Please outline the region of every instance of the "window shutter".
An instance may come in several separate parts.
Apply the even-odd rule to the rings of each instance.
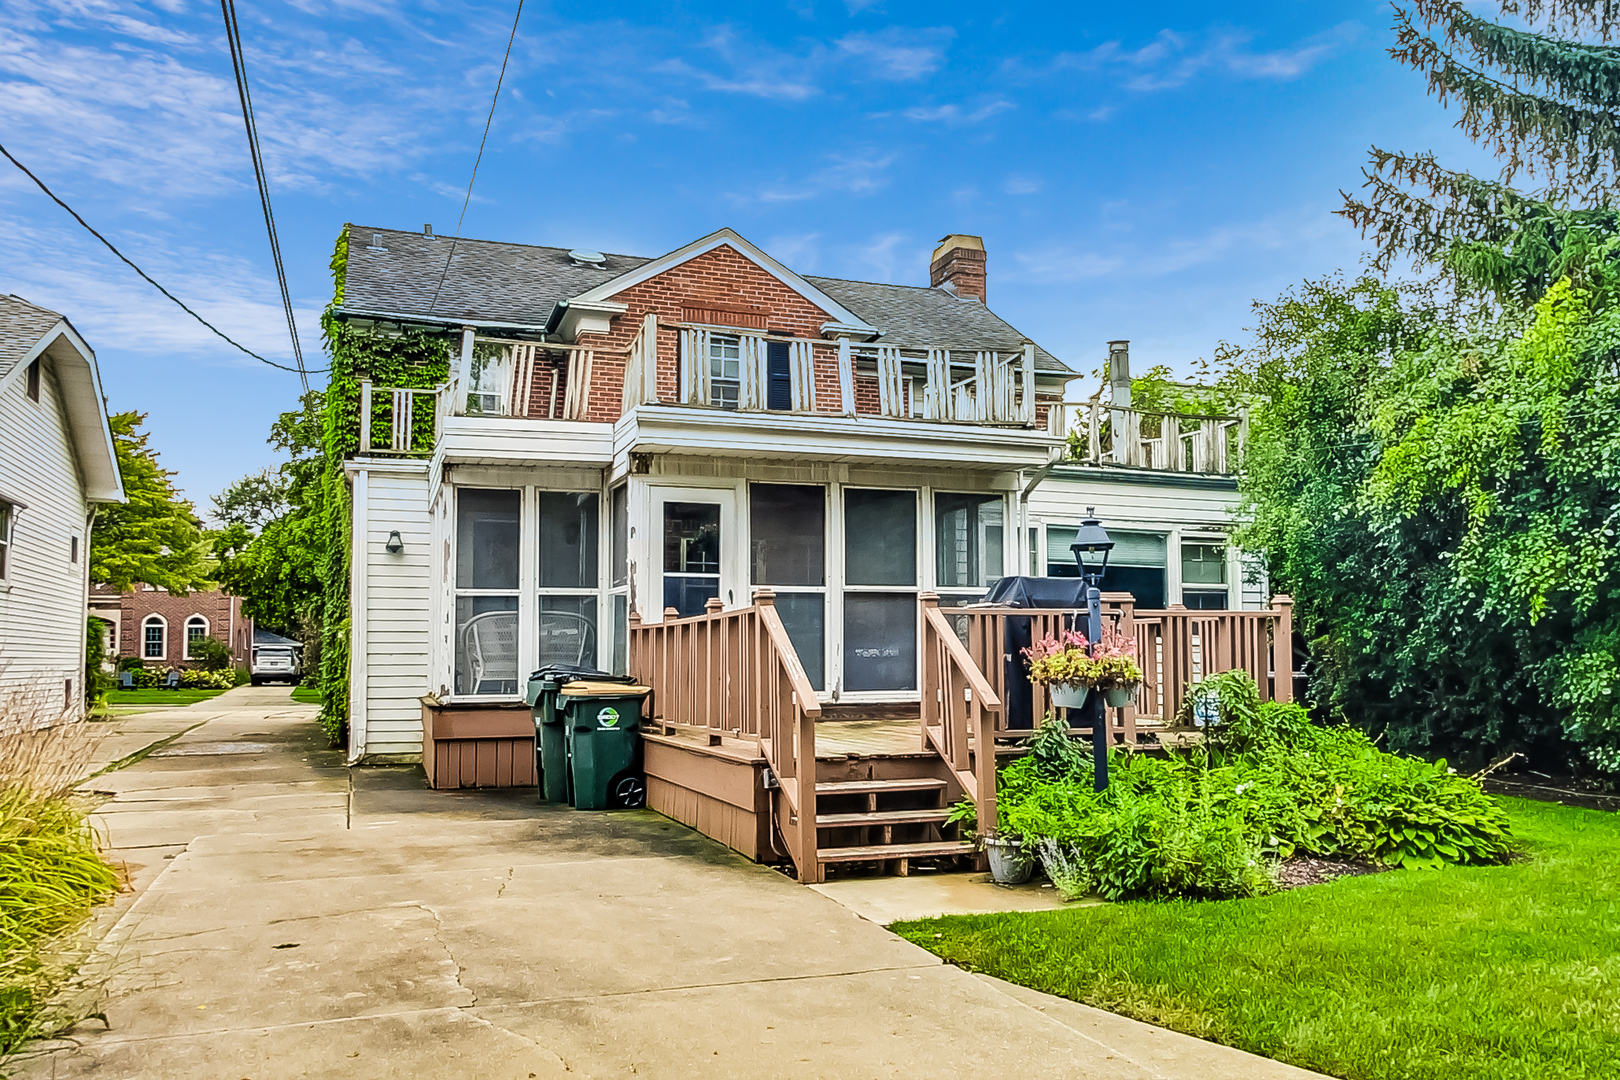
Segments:
[[[789,342],[769,341],[767,345],[767,383],[766,408],[770,410],[791,410],[793,404]]]

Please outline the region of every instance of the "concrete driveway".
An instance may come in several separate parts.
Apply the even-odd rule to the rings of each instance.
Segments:
[[[131,744],[173,739],[141,760],[85,785],[109,796],[96,817],[135,885],[103,918],[94,970],[105,982],[107,1024],[84,1022],[69,1040],[20,1064],[21,1077],[325,1078],[756,1077],[1017,1076],[1023,1078],[1270,1080],[1311,1074],[950,968],[822,895],[651,812],[581,813],[537,805],[533,791],[430,793],[416,766],[347,770],[313,725],[314,708],[292,704],[285,688],[239,689],[207,703],[123,720],[117,757]]]

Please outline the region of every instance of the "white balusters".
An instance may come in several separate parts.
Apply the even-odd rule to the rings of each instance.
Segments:
[[[880,345],[877,349],[877,372],[879,387],[880,413],[887,417],[905,417],[908,412],[905,396],[905,381],[903,375],[900,348]]]
[[[850,341],[846,338],[839,338],[837,364],[841,395],[841,411],[848,416],[853,416],[856,411],[855,386],[855,373]]]

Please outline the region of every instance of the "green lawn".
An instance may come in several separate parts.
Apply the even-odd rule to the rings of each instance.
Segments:
[[[953,917],[894,925],[899,934],[963,967],[1313,1069],[1354,1080],[1469,1080],[1473,1078],[1603,1078],[1620,1076],[1620,816],[1516,799],[1502,799],[1529,858],[1508,867],[1400,871],[1333,882],[1258,899],[1220,902],[1132,902],[1033,914]]]
[[[303,685],[292,688],[292,700],[301,703],[318,705],[322,703],[321,693],[318,687]]]
[[[170,707],[183,706],[210,699],[227,691],[219,689],[196,689],[184,688],[171,690],[153,688],[149,689],[112,690],[107,693],[107,704],[114,709],[135,706],[159,706]]]

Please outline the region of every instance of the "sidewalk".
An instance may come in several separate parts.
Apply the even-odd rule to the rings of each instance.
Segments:
[[[533,792],[427,792],[415,766],[346,770],[312,723],[314,708],[291,703],[284,688],[241,688],[198,706],[129,718],[128,739],[180,737],[140,761],[85,785],[112,795],[95,817],[131,870],[138,894],[120,904],[96,960],[108,978],[107,1027],[89,1020],[66,1046],[19,1065],[20,1077],[347,1078],[624,1076],[687,1077],[1002,1075],[1107,1079],[1283,1080],[1312,1074],[950,968],[822,895],[651,812],[581,813],[537,805]]]

